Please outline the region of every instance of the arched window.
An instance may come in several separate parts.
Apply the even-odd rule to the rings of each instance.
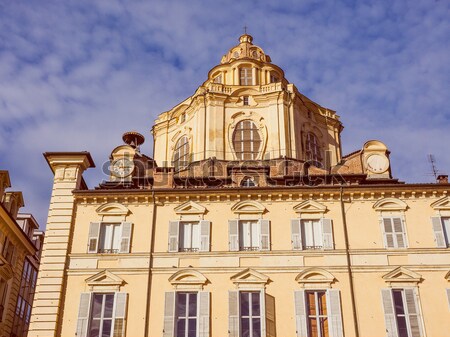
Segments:
[[[262,141],[258,129],[254,123],[249,120],[245,120],[238,123],[235,130],[233,134],[233,145],[236,155],[237,159],[242,160],[255,160],[259,154]]]
[[[255,181],[251,178],[247,177],[243,179],[242,179],[241,183],[241,187],[255,187],[256,185]]]
[[[322,158],[320,146],[318,138],[312,133],[308,133],[306,137],[306,160],[311,161],[313,161],[317,163],[321,163],[322,162]]]
[[[185,168],[189,163],[189,144],[188,137],[186,136],[182,136],[177,142],[174,150],[173,159],[173,165],[177,171],[178,170]]]

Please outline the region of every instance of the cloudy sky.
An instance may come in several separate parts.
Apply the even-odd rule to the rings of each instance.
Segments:
[[[33,212],[41,225],[45,224],[53,176],[42,155],[46,151],[90,151],[98,167],[85,173],[85,179],[91,188],[107,177],[100,170],[113,148],[121,143],[121,134],[134,129],[148,137],[142,151],[151,155],[150,129],[157,114],[169,109],[193,93],[206,78],[207,72],[220,61],[222,55],[235,44],[245,25],[257,44],[262,47],[285,72],[289,81],[295,84],[302,93],[326,107],[336,110],[345,126],[343,137],[344,153],[360,149],[366,140],[377,139],[384,141],[392,152],[391,158],[394,175],[407,182],[433,182],[427,154],[435,154],[438,169],[443,173],[450,173],[450,114],[448,106],[450,83],[450,2],[445,0],[383,1],[316,1],[312,0],[284,1],[195,1],[121,1],[117,0],[15,1],[0,0],[0,169],[9,170],[14,190],[23,190],[26,206],[23,211]]]

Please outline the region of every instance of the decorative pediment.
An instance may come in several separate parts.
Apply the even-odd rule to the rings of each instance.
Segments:
[[[383,278],[386,282],[391,284],[394,283],[396,284],[401,283],[417,283],[421,282],[422,278],[421,275],[404,267],[399,267],[384,275]]]
[[[446,197],[440,199],[434,202],[430,205],[433,209],[438,210],[450,210],[450,197],[446,196]]]
[[[307,200],[293,207],[294,211],[297,213],[323,213],[327,212],[327,207],[324,205],[320,203],[313,200]]]
[[[168,279],[171,284],[176,288],[182,288],[186,289],[189,288],[202,289],[207,282],[207,278],[201,273],[195,270],[191,269],[184,269],[175,273]]]
[[[107,203],[100,206],[96,209],[97,214],[102,215],[108,215],[127,216],[130,212],[128,208],[123,205],[119,203]]]
[[[123,279],[107,270],[104,270],[90,277],[85,280],[86,284],[92,289],[98,290],[102,289],[107,290],[119,290],[120,286],[122,286],[125,282]]]
[[[0,275],[3,279],[7,281],[13,277],[14,275],[14,271],[11,266],[2,256],[0,260],[0,263],[4,263],[1,265],[0,266]]]
[[[395,198],[385,198],[378,200],[373,206],[374,209],[378,211],[405,211],[408,207],[408,205],[403,201],[399,199]]]
[[[263,205],[258,202],[250,200],[245,200],[247,201],[242,201],[235,204],[231,209],[235,214],[263,214],[266,210],[266,209]]]
[[[188,201],[176,207],[174,210],[176,214],[205,214],[207,210],[206,209],[206,208],[197,203],[192,201]]]
[[[304,286],[311,284],[316,287],[322,285],[322,286],[331,287],[331,283],[335,282],[335,277],[329,272],[323,269],[319,268],[309,268],[304,270],[297,275],[295,279],[296,281]]]
[[[445,274],[445,279],[450,282],[450,270],[449,272],[447,272],[446,276]]]
[[[269,277],[250,268],[248,268],[232,276],[230,280],[240,288],[244,287],[258,287],[263,288],[265,284],[269,283]]]

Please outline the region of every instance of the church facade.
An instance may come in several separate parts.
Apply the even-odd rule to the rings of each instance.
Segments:
[[[151,130],[154,143],[153,158],[141,153],[142,135],[133,131],[123,135],[124,144],[112,149],[109,179],[92,188],[87,188],[82,175],[85,170],[96,165],[88,152],[50,152],[43,154],[55,176],[31,322],[29,336],[54,336],[273,337],[336,337],[369,336],[408,337],[442,336],[450,330],[450,206],[448,178],[441,175],[436,183],[411,184],[398,181],[391,170],[388,147],[379,140],[369,140],[357,151],[343,155],[340,136],[343,126],[337,113],[312,101],[286,80],[284,71],[245,33],[209,73],[207,79],[192,96],[158,116]]]

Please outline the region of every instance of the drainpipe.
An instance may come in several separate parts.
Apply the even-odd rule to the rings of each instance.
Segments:
[[[345,249],[346,253],[347,265],[349,280],[350,291],[352,307],[353,319],[355,333],[355,337],[359,337],[359,333],[358,320],[356,310],[356,306],[354,290],[353,277],[351,266],[351,259],[349,249],[349,244],[347,224],[346,219],[345,208],[343,198],[343,187],[341,184],[340,191],[340,197],[341,213],[344,232],[345,242]]]
[[[157,206],[155,198],[155,192],[152,186],[152,197],[153,207],[151,237],[149,241],[150,242],[149,249],[149,257],[148,278],[147,285],[146,308],[145,325],[144,332],[144,336],[147,337],[149,336],[149,329],[150,307],[151,292],[152,284],[151,286],[152,278],[151,272],[153,263],[152,258],[152,250],[153,252],[155,234],[156,220]]]

